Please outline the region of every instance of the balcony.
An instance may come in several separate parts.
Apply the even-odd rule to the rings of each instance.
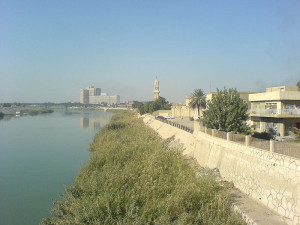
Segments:
[[[250,109],[249,112],[250,116],[268,117],[286,118],[300,118],[300,109],[294,108],[296,109]]]

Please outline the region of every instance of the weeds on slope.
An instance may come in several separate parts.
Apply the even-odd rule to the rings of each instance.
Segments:
[[[137,224],[206,224],[210,225],[227,224],[245,224],[232,212],[229,196],[225,188],[218,185],[212,175],[199,177],[178,152],[169,149],[153,130],[145,126],[142,121],[136,118],[132,112],[122,112],[114,115],[110,123],[96,135],[90,147],[92,154],[91,159],[78,175],[73,186],[67,189],[63,199],[55,203],[51,213],[51,217],[43,220],[42,224],[46,225],[105,224]]]

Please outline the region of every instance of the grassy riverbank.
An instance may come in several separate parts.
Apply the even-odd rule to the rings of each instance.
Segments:
[[[166,143],[160,139],[153,130],[145,126],[143,122],[135,117],[132,112],[127,111],[114,114],[111,122],[96,135],[90,147],[92,154],[91,159],[78,175],[73,186],[68,189],[63,199],[56,202],[52,210],[52,216],[41,223],[45,225],[53,224],[57,225],[78,224],[200,224],[210,225],[225,224],[245,224],[231,210],[231,203],[227,190],[216,182],[213,175],[200,176],[186,161],[179,152],[169,149]]]
[[[22,109],[20,113],[23,114],[36,115],[48,113],[52,113],[53,111],[52,109],[36,108],[29,108],[25,109]]]

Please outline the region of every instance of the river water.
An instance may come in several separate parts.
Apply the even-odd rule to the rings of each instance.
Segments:
[[[59,198],[64,192],[64,188],[72,184],[76,175],[89,157],[89,153],[88,148],[96,132],[108,122],[113,114],[109,112],[92,111],[66,110],[62,109],[49,114],[34,116],[24,116],[17,118],[6,119],[0,120],[0,225],[32,225],[39,224],[41,219],[48,216],[53,203],[53,199]]]

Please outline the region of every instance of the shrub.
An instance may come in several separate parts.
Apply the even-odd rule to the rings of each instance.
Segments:
[[[262,139],[268,140],[273,139],[273,135],[271,133],[265,132],[254,132],[252,136],[253,137],[257,138]]]

